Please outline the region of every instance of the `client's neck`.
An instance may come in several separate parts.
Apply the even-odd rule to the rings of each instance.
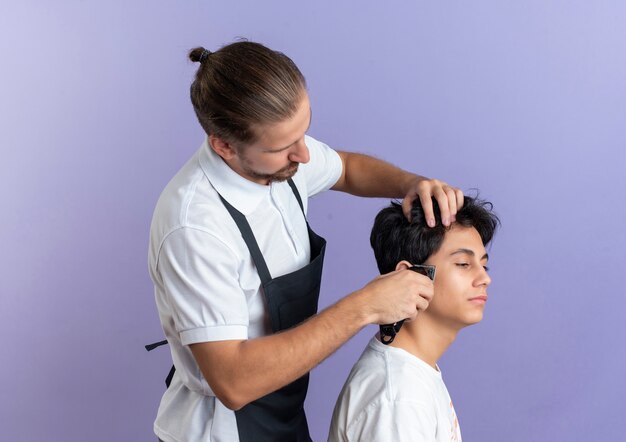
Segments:
[[[400,332],[399,332],[391,346],[401,348],[419,358],[435,368],[438,361],[455,339],[459,330],[453,327],[447,326],[438,321],[427,314],[422,312],[418,314],[417,318],[410,322],[405,322]]]

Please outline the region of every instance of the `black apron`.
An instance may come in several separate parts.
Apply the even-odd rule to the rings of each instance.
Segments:
[[[296,271],[276,278],[272,278],[249,225],[245,217],[220,196],[222,201],[237,225],[249,250],[260,277],[272,327],[274,333],[297,325],[317,312],[323,262],[326,243],[325,239],[317,235],[307,224],[311,253],[310,263]],[[283,441],[311,442],[303,406],[308,387],[309,375],[307,374],[288,385],[249,404],[235,412],[240,442]],[[304,216],[302,200],[291,178],[288,182],[299,204]]]
[[[248,222],[245,217],[224,199],[220,198],[235,222],[248,248],[261,280],[273,333],[285,330],[302,322],[317,312],[326,240],[315,233],[308,224],[300,195],[293,181],[289,178],[288,182],[305,217],[309,238],[311,255],[309,264],[294,272],[276,278],[272,278]],[[308,387],[309,373],[282,388],[255,401],[235,412],[240,442],[268,442],[272,441],[289,442],[311,442],[306,418],[303,407]],[[165,340],[144,346],[149,351],[169,342]],[[164,383],[169,387],[176,369],[173,365]]]

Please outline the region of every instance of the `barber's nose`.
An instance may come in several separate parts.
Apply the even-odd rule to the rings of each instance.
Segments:
[[[310,159],[309,151],[303,138],[295,144],[291,153],[289,156],[289,159],[294,162],[301,163],[308,163]]]

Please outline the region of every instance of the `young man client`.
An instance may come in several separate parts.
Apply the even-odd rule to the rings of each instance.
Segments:
[[[456,221],[449,227],[443,226],[439,220],[435,229],[428,228],[420,202],[414,202],[411,223],[404,217],[400,206],[394,203],[380,212],[376,218],[371,235],[371,242],[380,272],[384,274],[416,265],[435,266],[434,294],[428,308],[411,321],[406,321],[393,339],[376,336],[372,339],[351,372],[340,394],[334,410],[328,441],[461,441],[460,427],[453,405],[436,363],[452,343],[461,329],[481,321],[487,298],[487,288],[491,282],[486,265],[489,257],[484,248],[491,240],[499,221],[491,211],[491,204],[465,196],[464,206],[457,212]]]

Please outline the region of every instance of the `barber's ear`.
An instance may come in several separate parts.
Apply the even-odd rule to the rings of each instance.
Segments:
[[[399,270],[403,270],[412,267],[412,264],[405,260],[398,262],[395,269],[396,271]]]
[[[209,143],[212,149],[221,157],[225,160],[229,160],[236,156],[236,152],[234,147],[227,141],[221,138],[214,135],[209,135]]]

